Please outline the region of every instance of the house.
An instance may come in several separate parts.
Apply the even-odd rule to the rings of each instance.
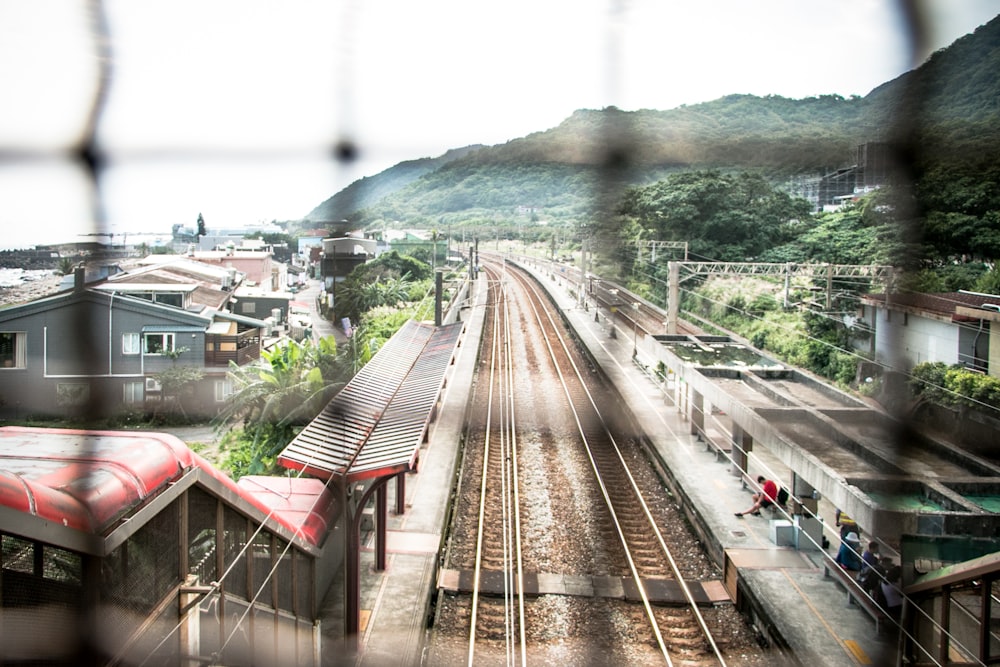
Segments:
[[[164,407],[183,410],[189,415],[213,416],[222,406],[232,390],[228,374],[230,360],[242,366],[259,360],[264,321],[228,312],[234,277],[231,271],[175,257],[174,261],[155,263],[87,285],[81,268],[73,288],[39,300],[0,309],[0,417],[17,419],[37,415],[107,416],[132,409],[149,411]],[[163,373],[179,367],[193,367],[203,374],[201,379],[184,386],[183,396],[163,392]]]
[[[234,296],[230,310],[236,314],[267,321],[273,317],[273,325],[281,325],[288,321],[289,305],[295,295],[288,291],[279,291],[267,290],[253,286],[241,286],[234,291]]]
[[[189,252],[187,256],[191,259],[207,264],[211,264],[228,269],[232,269],[245,275],[246,281],[273,289],[282,289],[285,285],[286,276],[276,273],[272,255],[269,250],[244,250],[233,247],[222,250],[198,251]]]
[[[345,236],[345,237],[324,239],[322,252],[320,258],[320,277],[323,282],[327,300],[325,307],[334,311],[335,305],[337,284],[343,282],[348,275],[357,267],[375,257],[377,243],[374,239]]]
[[[942,362],[949,365],[961,364],[968,368],[1000,377],[1000,335],[991,337],[991,329],[1000,327],[1000,296],[963,291],[942,293],[909,293],[875,294],[862,297],[860,319],[873,333],[871,352],[876,362],[905,373],[918,364],[926,362]]]

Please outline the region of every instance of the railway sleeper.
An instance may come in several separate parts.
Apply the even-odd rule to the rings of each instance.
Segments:
[[[545,595],[558,595],[620,599],[637,602],[641,600],[639,589],[631,577],[596,575],[571,575],[529,572],[524,574],[524,595],[530,597]],[[672,579],[650,577],[641,579],[648,599],[653,604],[665,606],[686,605],[687,601],[679,584]],[[687,581],[686,585],[696,603],[702,606],[713,606],[732,602],[721,583],[717,581]],[[472,593],[475,576],[472,570],[441,569],[438,575],[438,588],[446,592],[464,594]],[[505,592],[505,585],[509,580],[509,574],[499,570],[483,570],[480,575],[479,594],[483,596],[502,596]]]

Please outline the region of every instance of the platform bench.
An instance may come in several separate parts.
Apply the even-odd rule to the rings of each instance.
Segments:
[[[723,433],[715,429],[706,429],[699,434],[699,437],[705,441],[706,445],[706,451],[715,452],[717,460],[721,461],[729,459],[732,451],[732,441]]]
[[[831,577],[846,590],[848,605],[855,604],[867,613],[874,620],[876,633],[880,633],[882,621],[889,619],[888,614],[863,591],[856,579],[857,571],[846,570],[831,560],[824,558],[824,577]]]

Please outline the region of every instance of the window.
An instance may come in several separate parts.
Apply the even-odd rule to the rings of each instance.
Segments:
[[[153,300],[157,303],[168,305],[180,308],[183,307],[183,301],[184,295],[179,293],[158,293],[153,296]]]
[[[232,380],[227,378],[227,379],[215,381],[215,398],[216,402],[226,402],[233,393],[233,385]]]
[[[256,308],[256,302],[242,302],[240,304],[241,314],[255,314]]]
[[[143,381],[128,381],[124,383],[123,402],[128,405],[142,403],[144,399],[144,385]]]
[[[26,332],[0,332],[0,368],[26,368]]]
[[[124,333],[122,337],[122,353],[125,355],[137,355],[141,353],[140,338],[140,333]]]
[[[174,351],[174,334],[170,333],[156,333],[154,334],[148,333],[144,335],[144,344],[143,351],[147,354],[161,354]]]

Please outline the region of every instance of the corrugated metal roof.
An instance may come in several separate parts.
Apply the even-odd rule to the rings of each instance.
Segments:
[[[411,320],[395,334],[351,381],[285,449],[278,458],[279,463],[289,468],[305,471],[325,479],[340,475],[351,481],[410,471],[414,468],[418,449],[463,327],[461,322],[441,327],[417,323]]]

